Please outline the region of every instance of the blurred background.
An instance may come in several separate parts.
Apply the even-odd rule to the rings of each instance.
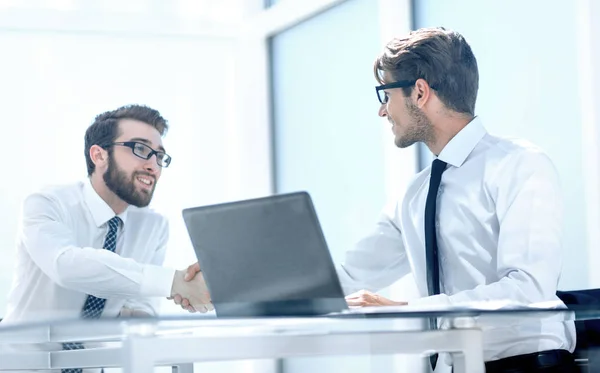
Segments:
[[[412,175],[430,162],[431,156],[425,146],[396,150],[388,123],[378,118],[372,64],[388,39],[420,27],[443,26],[461,32],[473,48],[480,68],[480,90],[476,111],[491,134],[528,139],[544,148],[554,161],[561,175],[566,206],[564,267],[559,289],[600,287],[600,250],[600,156],[598,152],[600,119],[600,2],[593,0],[509,0],[501,1],[461,0],[9,0],[0,0],[0,99],[4,162],[0,174],[0,318],[4,312],[13,272],[16,233],[22,198],[46,184],[62,184],[86,178],[82,136],[97,114],[134,102],[157,108],[172,126],[164,141],[174,163],[163,174],[152,205],[170,218],[172,232],[166,265],[182,268],[196,261],[181,215],[182,208],[301,190],[311,194],[334,260],[339,263],[345,251],[372,227],[386,201],[402,194]],[[329,372],[410,371],[416,362],[402,357],[348,357],[203,364],[202,371],[237,372]],[[410,275],[387,291],[406,300],[416,296]],[[163,313],[182,312],[165,300]]]

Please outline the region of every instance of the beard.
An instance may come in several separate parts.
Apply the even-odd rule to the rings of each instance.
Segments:
[[[133,172],[129,177],[124,170],[121,170],[118,166],[114,159],[113,155],[109,153],[109,159],[108,168],[103,177],[105,183],[109,189],[123,201],[130,205],[138,207],[144,207],[148,206],[152,199],[156,184],[155,178],[146,173],[140,172]],[[137,175],[143,175],[148,177],[154,179],[154,183],[150,191],[140,190],[137,189],[135,184]]]
[[[395,145],[400,148],[405,148],[412,145],[417,142],[429,143],[434,141],[434,134],[433,127],[430,120],[427,117],[408,97],[406,100],[406,108],[412,120],[412,124],[408,127],[403,135],[395,137]]]

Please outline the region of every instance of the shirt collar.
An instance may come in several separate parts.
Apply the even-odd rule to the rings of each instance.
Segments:
[[[102,226],[115,216],[115,214],[111,207],[100,197],[93,187],[89,178],[84,183],[84,191],[83,189],[84,200],[92,216],[97,227]],[[118,215],[124,226],[126,221],[128,208],[125,211]]]
[[[461,166],[479,142],[487,133],[481,121],[478,117],[476,117],[470,122],[449,141],[439,154],[438,159],[439,159],[455,167],[461,167]]]

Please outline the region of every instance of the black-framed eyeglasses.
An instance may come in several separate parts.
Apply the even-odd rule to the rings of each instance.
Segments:
[[[128,147],[132,150],[133,154],[140,158],[147,160],[151,158],[155,154],[157,163],[160,167],[167,168],[170,164],[172,159],[169,155],[164,152],[155,150],[143,143],[134,141],[130,141],[126,142],[116,142],[106,145],[109,146],[116,145]]]
[[[378,99],[381,104],[385,104],[388,102],[388,98],[387,93],[382,90],[388,89],[409,87],[415,84],[417,80],[408,81],[400,81],[382,85],[375,87]],[[435,90],[437,86],[431,85],[430,84],[430,88]]]
[[[387,84],[380,85],[375,87],[378,99],[381,104],[385,104],[388,102],[388,98],[387,94],[384,90],[386,89],[401,88],[409,87],[415,84],[416,80],[409,81],[405,80],[406,81],[399,81]]]

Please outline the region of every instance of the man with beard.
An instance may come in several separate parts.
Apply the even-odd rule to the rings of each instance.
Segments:
[[[397,147],[404,148],[419,142],[425,143],[435,157],[434,163],[415,176],[402,199],[393,203],[384,211],[373,232],[348,252],[338,271],[348,304],[353,307],[418,305],[427,306],[470,305],[474,302],[507,300],[525,304],[548,301],[560,302],[556,296],[561,267],[562,245],[562,195],[556,170],[550,159],[538,148],[524,141],[503,139],[488,134],[479,118],[474,115],[479,79],[476,59],[469,45],[460,34],[442,28],[419,29],[405,37],[392,39],[375,62],[374,71],[379,84],[376,90],[380,104],[378,114],[389,121]],[[484,330],[484,355],[487,372],[576,372],[572,354],[575,344],[574,323],[555,320],[532,320],[531,322]],[[388,299],[375,293],[410,273],[414,276],[422,298],[410,302]],[[189,300],[176,296],[175,301],[190,310]],[[201,269],[197,264],[188,268],[190,278]],[[438,367],[436,354],[428,360],[432,368]],[[440,327],[433,318],[427,327],[434,329]]]
[[[155,110],[145,106],[131,105],[98,115],[85,134],[85,155],[89,180],[70,185],[46,188],[27,197],[23,206],[22,220],[17,240],[17,265],[4,322],[18,322],[45,319],[81,317],[86,318],[156,315],[159,298],[184,293],[191,298],[195,309],[205,312],[213,308],[202,275],[190,282],[183,281],[185,272],[162,267],[168,240],[168,223],[165,217],[148,208],[163,169],[169,166],[171,159],[163,147],[162,137],[168,129],[167,121]]]

